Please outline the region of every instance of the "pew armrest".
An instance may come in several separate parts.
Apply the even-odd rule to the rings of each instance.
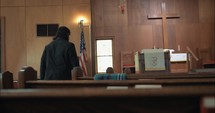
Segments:
[[[11,72],[7,71],[6,71],[0,74],[0,89],[12,89],[13,87],[13,74]]]
[[[72,78],[71,76],[72,80],[77,80],[78,77],[82,77],[83,76],[83,72],[81,68],[79,67],[74,67],[72,71],[72,76],[71,74]]]

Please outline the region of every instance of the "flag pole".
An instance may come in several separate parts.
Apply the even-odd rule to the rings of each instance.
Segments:
[[[83,32],[83,24],[84,20],[80,20],[79,25],[80,28]]]
[[[80,52],[79,63],[81,68],[83,72],[83,76],[87,76],[88,75],[87,70],[87,58],[85,45],[84,34],[83,27],[84,29],[83,22],[85,20],[80,20],[79,24],[80,30],[81,28],[81,32],[80,47]]]

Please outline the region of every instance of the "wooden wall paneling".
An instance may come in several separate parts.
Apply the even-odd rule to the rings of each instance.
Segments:
[[[62,1],[64,0],[25,0],[26,2],[26,6],[51,6],[62,5]]]
[[[127,25],[128,27],[128,14],[127,10],[128,6],[126,5],[125,11],[124,14],[121,13],[119,8],[118,7],[117,16],[117,22],[118,26],[120,26],[122,28],[126,27]]]
[[[199,0],[199,14],[200,22],[203,23],[214,23],[215,19],[214,20],[215,16],[215,1],[213,0]]]
[[[201,39],[200,41],[201,43],[200,48],[203,49],[207,48],[211,48],[212,51],[211,52],[212,58],[215,58],[215,1],[213,0],[199,0],[199,10],[200,26],[200,30],[201,34],[200,39]]]
[[[176,0],[176,5],[177,3],[176,7],[177,11],[180,15],[180,22],[185,23],[198,23],[199,21],[199,17],[198,4],[198,0],[188,0],[190,1],[184,0]]]
[[[150,7],[149,4],[150,1],[148,0],[127,0],[127,4],[128,16],[128,25],[130,26],[134,25],[138,25],[149,24],[150,21],[148,21],[147,16],[148,13],[150,12],[149,7]]]
[[[110,26],[112,27],[105,27],[104,30],[104,35],[107,36],[118,36],[120,31],[120,27],[114,26]]]
[[[189,33],[185,31],[187,31],[186,26],[186,24],[177,24],[176,29],[177,33],[176,31],[176,42],[178,47],[179,45],[180,49],[180,53],[182,51],[186,51],[186,48],[185,48],[187,44],[186,43],[186,34]]]
[[[124,31],[122,35],[123,36],[125,37],[121,37],[121,41],[120,39],[123,48],[122,49],[121,51],[132,51],[133,45],[133,41],[135,38],[135,36],[132,36],[131,32],[130,31],[131,28],[129,27],[124,27],[123,31]]]
[[[71,3],[69,2],[71,4],[67,4],[63,5],[63,11],[62,15],[63,13],[64,22],[65,24],[70,26],[72,28],[77,28],[79,27],[77,19],[81,17],[85,18],[84,23],[84,25],[90,25],[91,23],[91,8],[90,4],[84,3],[86,2],[82,3],[81,1],[77,2],[76,0],[76,2],[72,2],[73,1],[75,0],[71,0],[71,1]],[[89,1],[91,0],[87,0]]]
[[[25,6],[25,0],[0,0],[0,5],[3,6]]]
[[[63,13],[62,11],[63,16],[63,20],[64,24],[68,26],[71,29],[72,33],[70,37],[70,41],[71,41],[75,44],[76,48],[76,51],[79,56],[80,50],[80,30],[79,25],[77,19],[79,17],[83,17],[87,20],[84,21],[84,25],[85,41],[87,50],[87,54],[90,56],[90,40],[91,25],[90,4],[82,4],[80,0],[80,2],[70,2],[74,4],[67,5],[69,4],[63,6]]]
[[[100,27],[104,26],[104,19],[103,14],[104,16],[104,11],[103,10],[105,9],[102,8],[104,3],[103,4],[103,0],[91,0],[92,10],[93,8],[92,12],[93,16],[92,14],[92,19],[93,27]],[[95,31],[97,31],[96,29]]]
[[[144,48],[152,48],[153,46],[152,30],[152,26],[150,25],[146,25],[142,26],[129,26],[128,33],[129,31],[129,40],[127,40],[131,43],[128,45],[133,46],[132,50],[133,52],[136,51],[140,51]]]
[[[167,13],[173,14],[171,13],[177,13],[176,10],[176,5],[177,5],[175,1],[177,0],[166,0],[164,1],[166,4],[166,9]]]
[[[180,47],[180,51],[176,51],[179,52],[185,52],[187,51],[186,47],[189,46],[196,56],[197,54],[196,48],[200,46],[200,39],[199,34],[200,36],[199,25],[197,24],[181,24],[179,27],[179,24],[176,28],[177,33],[176,34],[176,41],[177,45],[181,46]],[[197,60],[196,62],[195,59],[192,58],[192,64],[193,68],[197,68],[196,67]]]
[[[213,41],[212,42],[213,38],[214,29],[212,25],[208,23],[209,24],[200,24],[200,41],[199,39],[200,43],[199,47],[203,48],[207,48],[215,43]]]
[[[95,55],[95,47],[96,49],[95,44],[96,46],[95,42],[96,44],[95,37],[96,36],[95,33],[96,35],[94,24],[95,26],[94,15],[92,14],[94,10],[94,7],[92,6],[93,0],[89,0],[92,2],[90,2],[91,8],[91,15],[92,13],[91,18],[91,48],[92,46],[91,51],[92,59],[91,60],[92,72],[91,72],[93,76],[95,74],[96,70],[96,64],[95,63],[96,59],[95,61],[96,55],[95,57],[96,53]]]
[[[134,43],[136,42],[135,39],[136,41],[136,36],[138,36],[134,33],[136,33],[135,30],[138,29],[134,26],[130,26],[132,27],[128,27],[128,32],[127,30],[128,33],[125,40],[121,42],[124,43],[124,47],[123,51],[133,51],[134,47]]]
[[[169,19],[167,21],[168,24],[176,24],[176,21],[177,23],[179,19],[180,21],[180,16],[181,16],[178,10],[177,9],[177,5],[178,5],[176,1],[178,0],[166,0],[166,9],[168,14],[178,14],[179,16],[179,18],[175,18]]]
[[[90,0],[62,0],[63,2],[64,7],[66,5],[78,5],[76,4],[83,5],[89,5],[90,4]]]
[[[121,64],[120,66],[121,62],[121,56],[120,58],[121,53],[120,55],[122,48],[123,47],[119,45],[123,42],[121,42],[121,38],[119,38],[123,36],[120,34],[117,35],[119,36],[113,36],[113,53],[114,51],[113,56],[114,60],[113,58],[114,63],[113,61],[114,69],[114,71],[117,73],[121,73]]]
[[[121,50],[118,51],[132,51],[132,45],[131,40],[132,42],[131,38],[133,38],[133,36],[131,37],[130,38],[129,27],[125,27],[121,28],[122,30],[122,31],[118,41],[120,41],[120,46],[121,44],[120,48],[121,46]]]
[[[104,27],[94,27],[93,33],[96,35],[92,38],[95,39],[95,37],[102,36],[104,36],[105,32],[104,34]]]
[[[181,51],[186,51],[186,46],[188,46],[192,49],[194,49],[198,46],[199,46],[200,43],[198,39],[200,38],[198,38],[200,34],[199,33],[199,28],[198,24],[182,24],[179,26],[178,24],[178,27],[176,29],[177,33],[176,34],[177,39],[175,40],[177,40],[177,44],[180,45],[181,49]]]
[[[117,20],[118,15],[117,15],[119,11],[118,8],[118,2],[115,0],[104,0],[103,9],[104,13],[103,11],[104,26],[114,26],[118,25]]]
[[[62,14],[62,6],[40,6],[38,7],[27,7],[26,10],[26,25],[27,49],[27,65],[30,66],[31,66],[38,71],[38,75],[41,75],[39,74],[40,70],[40,61],[42,53],[46,45],[51,42],[53,37],[37,37],[36,34],[36,24],[43,24],[56,23],[60,25],[63,25]],[[39,76],[38,77],[39,79]]]
[[[156,15],[162,14],[161,13],[161,5],[162,1],[156,0],[150,0],[149,7],[149,13],[147,14]],[[160,19],[153,19],[151,20],[150,20],[152,25],[155,25],[160,24],[158,25],[162,24],[162,20]]]
[[[1,50],[0,53],[1,51],[0,56],[0,61],[1,59],[0,63],[1,61],[0,66],[1,64],[0,72],[2,72],[6,71],[5,68],[5,17],[1,16],[0,17],[0,46]],[[1,14],[1,10],[0,8],[0,12]]]
[[[215,42],[215,1],[211,0],[212,4],[211,2],[212,9],[211,7],[212,11],[211,14],[212,12],[211,16],[212,14],[212,37],[213,37],[211,42],[213,42],[211,43]],[[212,50],[213,54],[212,52],[212,57],[215,58],[215,44],[212,44],[212,48],[213,52]],[[214,46],[213,47],[213,45],[214,45]]]
[[[204,58],[209,59],[213,58],[214,60],[214,57],[215,59],[214,54],[215,49],[214,51],[215,44],[214,35],[215,30],[214,32],[215,29],[214,28],[215,24],[213,27],[212,25],[214,24],[200,24],[200,41],[199,39],[200,45],[196,48],[203,49],[211,49],[211,52],[205,55]]]
[[[23,7],[1,7],[1,16],[4,16],[5,18],[5,61],[6,65],[5,66],[5,70],[10,70],[10,72],[15,73],[17,73],[22,66],[25,65],[26,65],[26,46],[25,27],[25,8]],[[14,80],[17,80],[17,76],[18,75],[14,74]]]
[[[176,41],[176,33],[175,24],[171,24],[167,25],[168,38],[169,44],[168,42],[169,46],[169,49],[173,49],[177,51],[177,46],[178,48]]]
[[[190,46],[190,47],[195,53],[196,48],[199,47],[200,43],[199,39],[200,41],[200,36],[199,38],[200,34],[199,24],[192,24],[188,26],[187,26],[189,33],[187,33],[187,37],[188,45],[186,46]]]
[[[163,40],[162,29],[162,25],[161,24],[159,25],[153,25],[152,28],[153,42],[153,46],[151,48],[155,46],[157,48],[163,48]]]

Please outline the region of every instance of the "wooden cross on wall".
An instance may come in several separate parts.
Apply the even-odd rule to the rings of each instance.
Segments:
[[[167,26],[167,19],[179,18],[180,16],[177,14],[167,14],[166,11],[166,5],[163,1],[163,3],[161,3],[161,14],[158,14],[148,15],[148,19],[162,19],[162,24],[163,38],[163,45],[164,47],[162,48],[168,48],[169,46],[168,45],[168,41]]]

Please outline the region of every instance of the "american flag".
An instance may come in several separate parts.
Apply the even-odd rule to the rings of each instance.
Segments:
[[[87,62],[87,57],[85,45],[84,35],[83,28],[81,31],[80,47],[80,54],[79,63],[81,68],[83,72],[83,75],[86,76],[87,76],[87,70],[86,66]]]

